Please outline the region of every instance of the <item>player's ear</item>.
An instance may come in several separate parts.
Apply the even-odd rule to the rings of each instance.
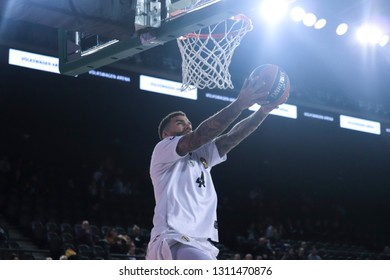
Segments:
[[[168,131],[164,129],[162,133],[162,137],[163,139],[170,136],[169,132]]]

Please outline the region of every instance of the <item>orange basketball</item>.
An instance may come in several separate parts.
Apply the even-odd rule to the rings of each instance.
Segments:
[[[277,65],[271,64],[266,64],[259,66],[253,70],[249,77],[249,80],[255,80],[259,79],[264,82],[265,82],[265,86],[269,92],[267,100],[273,104],[277,105],[282,104],[286,102],[289,96],[290,86],[290,81],[288,76],[286,72],[282,68]]]

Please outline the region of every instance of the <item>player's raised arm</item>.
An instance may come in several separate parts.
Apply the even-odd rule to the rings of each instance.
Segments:
[[[177,153],[180,155],[184,155],[194,150],[211,141],[221,134],[241,113],[244,110],[248,108],[257,102],[263,104],[269,103],[265,100],[268,95],[268,91],[264,87],[265,83],[261,81],[255,82],[251,82],[245,81],[243,86],[237,99],[233,102],[218,112],[201,123],[196,129],[182,137],[179,142],[177,148]]]
[[[235,125],[233,127],[229,132],[218,137],[216,141],[216,145],[221,158],[240,143],[244,139],[256,130],[273,109],[286,102],[289,96],[290,84],[287,74],[279,67],[275,65],[262,65],[253,71],[249,78],[249,83],[256,82],[254,83],[265,82],[265,88],[270,89],[269,94],[264,102],[264,98],[260,98],[259,104],[262,105],[260,109]]]

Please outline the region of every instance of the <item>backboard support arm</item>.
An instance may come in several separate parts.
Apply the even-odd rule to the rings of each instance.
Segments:
[[[71,59],[68,55],[68,31],[60,29],[58,31],[59,55],[59,67],[60,73],[65,75],[76,76],[110,64],[145,51],[173,40],[183,35],[217,23],[240,13],[245,13],[253,10],[255,1],[251,0],[222,0],[206,7],[183,14],[164,23],[158,28],[148,28],[135,33],[132,37],[114,43],[93,53]]]

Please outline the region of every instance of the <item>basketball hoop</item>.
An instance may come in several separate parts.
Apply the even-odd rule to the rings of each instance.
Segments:
[[[193,87],[201,89],[207,88],[212,89],[216,87],[220,89],[234,88],[229,71],[229,67],[234,51],[239,45],[243,37],[253,28],[251,20],[247,16],[240,14],[217,24],[187,35],[179,37],[177,40],[182,59],[182,91]]]

